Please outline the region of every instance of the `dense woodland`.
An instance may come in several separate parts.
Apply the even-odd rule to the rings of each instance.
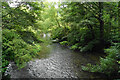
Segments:
[[[100,57],[100,62],[95,65],[90,64],[90,63],[86,64],[86,66],[82,66],[83,71],[96,72],[103,73],[108,75],[120,73],[120,22],[119,24],[120,18],[120,2],[83,2],[85,3],[77,2],[61,2],[56,3],[40,2],[21,2],[15,7],[10,7],[10,2],[9,4],[6,2],[2,2],[2,67],[2,74],[3,76],[9,63],[9,61],[14,61],[19,68],[23,68],[26,64],[26,62],[27,62],[38,56],[38,51],[39,53],[42,49],[41,43],[45,43],[45,41],[42,37],[43,33],[47,34],[48,33],[52,34],[51,35],[51,40],[57,40],[55,41],[61,44],[61,45],[70,46],[70,49],[81,52],[82,53],[88,53],[86,54],[92,53],[101,54],[105,54],[105,57]]]

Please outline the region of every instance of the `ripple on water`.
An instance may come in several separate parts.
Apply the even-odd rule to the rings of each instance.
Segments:
[[[88,55],[87,58],[84,54],[84,56],[80,53],[69,50],[69,49],[62,46],[59,46],[61,45],[54,43],[56,44],[49,45],[50,49],[51,48],[47,54],[46,53],[42,51],[43,53],[39,53],[39,55],[43,55],[45,54],[47,57],[40,59],[35,59],[29,62],[28,62],[27,66],[23,69],[19,70],[16,69],[12,66],[10,69],[10,67],[8,68],[12,71],[7,71],[11,73],[9,73],[13,78],[18,77],[18,78],[21,77],[23,78],[31,76],[31,77],[38,78],[72,78],[70,77],[74,78],[78,78],[76,77],[83,78],[90,78],[92,75],[92,77],[96,77],[98,76],[94,76],[90,73],[82,71],[81,66],[87,64],[89,62],[97,62],[95,61],[99,59],[95,59],[96,57],[98,58],[99,56],[92,55],[86,54]],[[26,76],[22,76],[26,74],[27,74],[29,75]],[[12,65],[14,64],[10,64]]]

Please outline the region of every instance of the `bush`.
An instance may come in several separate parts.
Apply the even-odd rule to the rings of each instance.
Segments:
[[[13,30],[3,29],[3,39],[2,37],[3,41],[2,49],[3,48],[2,56],[3,54],[2,59],[2,63],[3,61],[2,68],[2,72],[4,73],[6,69],[6,67],[9,63],[9,61],[14,61],[19,68],[23,68],[24,67],[26,62],[27,62],[36,56],[37,56],[37,54],[41,49],[41,48],[40,44],[35,44],[34,42],[31,44],[28,43],[24,41],[16,31],[12,29]]]
[[[119,72],[120,70],[120,68],[119,68],[117,63],[120,61],[118,61],[119,57],[117,56],[120,56],[120,52],[117,46],[112,46],[111,48],[107,49],[105,49],[105,51],[107,54],[108,55],[104,58],[100,58],[100,64],[93,65],[89,64],[86,65],[88,66],[82,66],[82,69],[86,71],[94,72],[98,72],[102,73],[109,74],[109,75],[117,71]]]
[[[59,43],[62,45],[68,45],[68,41],[63,41]]]
[[[99,47],[95,45],[99,44],[99,40],[93,40],[89,42],[87,43],[89,44],[87,44],[80,49],[81,52],[94,51],[92,50],[96,47]]]
[[[61,39],[62,39],[62,38],[64,34],[62,33],[63,29],[62,26],[61,28],[57,28],[52,30],[52,39],[57,39],[55,38]]]
[[[70,28],[69,27],[65,27],[61,26],[62,27],[57,27],[52,29],[52,36],[51,34],[52,39],[57,39],[58,37],[59,41],[66,41],[67,40],[67,36],[70,30]]]
[[[70,49],[76,50],[79,49],[79,43],[75,43],[77,44],[71,46]]]

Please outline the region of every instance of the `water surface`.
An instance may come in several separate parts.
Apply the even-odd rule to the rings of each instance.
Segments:
[[[25,68],[18,70],[14,63],[12,62],[8,65],[11,65],[11,67],[9,67],[8,72],[11,76],[11,78],[98,78],[102,77],[101,75],[87,72],[83,71],[81,68],[82,65],[87,65],[85,64],[90,63],[94,64],[99,61],[99,58],[100,54],[91,54],[76,52],[71,50],[66,47],[59,45],[61,44],[55,43],[50,44],[52,45],[46,45],[46,49],[45,50],[45,46],[42,52],[38,53],[40,55],[39,58],[37,58],[27,63],[27,66]],[[49,49],[47,52],[46,50],[49,48]]]

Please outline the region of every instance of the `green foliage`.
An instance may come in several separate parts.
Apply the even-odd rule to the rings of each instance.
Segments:
[[[78,43],[74,45],[72,45],[70,49],[71,49],[75,50],[79,48],[78,44],[79,45]]]
[[[97,3],[99,2],[91,3],[77,3],[69,2],[67,3],[63,3],[59,5],[62,7],[59,11],[60,13],[60,20],[61,25],[65,27],[67,25],[63,25],[66,24],[71,28],[69,29],[67,29],[64,33],[65,28],[56,28],[54,33],[54,29],[53,31],[53,38],[57,38],[61,41],[63,37],[68,38],[64,40],[66,41],[67,40],[69,45],[73,46],[74,45],[78,43],[77,48],[78,49],[82,52],[90,51],[94,51],[95,49],[102,50],[107,46],[110,45],[110,39],[112,38],[111,33],[113,28],[113,30],[115,29],[111,26],[117,27],[118,26],[111,23],[115,23],[116,25],[117,19],[118,18],[114,18],[113,15],[115,16],[117,8],[117,4],[115,3]],[[109,10],[109,7],[112,7],[113,9],[114,10]],[[111,11],[115,12],[111,14]],[[101,7],[106,6],[103,8]],[[103,22],[105,23],[100,23]],[[63,22],[64,24],[62,24]],[[110,27],[112,28],[109,28]],[[105,45],[102,45],[103,44]],[[98,48],[95,48],[96,47]]]
[[[23,65],[25,63],[32,59],[32,58],[36,56],[37,52],[39,52],[41,48],[39,45],[40,44],[29,45],[31,44],[26,43],[23,39],[19,37],[21,35],[16,34],[18,33],[12,30],[4,29],[3,32],[3,46],[2,44],[3,48],[3,55],[6,55],[5,59],[14,61],[14,63],[15,61],[18,67],[19,65],[19,67]]]
[[[120,58],[117,56],[120,56],[120,53],[118,48],[115,47],[117,46],[112,46],[111,48],[107,49],[105,49],[105,51],[107,54],[108,55],[104,58],[100,58],[100,64],[93,65],[89,63],[89,64],[86,65],[88,66],[82,66],[82,69],[86,71],[94,72],[98,72],[102,73],[109,74],[109,75],[116,71],[120,72],[118,71],[120,71],[120,67],[119,69],[117,62],[119,61],[116,61]]]
[[[91,41],[86,45],[79,50],[82,52],[91,51],[96,50],[93,48],[100,46],[99,45],[99,40],[93,40]],[[96,48],[96,49],[97,49],[98,48]]]
[[[107,2],[103,3],[98,2],[86,3],[69,2],[67,3],[58,3],[59,6],[57,10],[55,7],[56,3],[50,3],[44,2],[46,3],[40,2],[42,3],[34,2],[24,2],[20,3],[17,7],[10,7],[8,3],[4,2],[2,4],[2,18],[3,26],[2,24],[3,32],[3,36],[2,40],[3,42],[2,49],[3,47],[2,60],[3,63],[2,68],[3,66],[2,72],[4,73],[6,69],[6,67],[9,63],[9,61],[14,61],[20,69],[24,67],[26,62],[27,62],[36,56],[38,52],[42,51],[44,54],[44,47],[46,46],[41,47],[40,42],[47,42],[46,39],[41,39],[42,34],[45,33],[51,32],[51,38],[54,39],[58,39],[61,45],[70,45],[72,50],[78,50],[82,52],[89,52],[100,51],[104,50],[107,54],[108,55],[104,58],[100,58],[100,64],[93,65],[91,64],[87,64],[87,66],[82,66],[83,70],[85,70],[93,72],[99,72],[107,74],[112,74],[115,70],[116,69],[119,73],[120,71],[120,70],[118,70],[116,65],[120,63],[120,59],[119,61],[120,55],[120,48],[119,43],[120,39],[118,21],[117,14],[118,16],[118,4],[116,3],[111,3]],[[117,43],[109,49],[104,49],[110,47],[112,43]]]
[[[84,70],[87,70],[93,72],[99,72],[107,74],[111,74],[111,73],[115,72],[116,66],[117,68],[116,63],[119,63],[118,55],[120,47],[118,49],[117,46],[119,43],[120,39],[118,21],[118,3],[109,3],[104,2],[104,3],[97,2],[87,3],[82,3],[72,2],[64,3],[64,2],[61,4],[59,4],[60,8],[59,10],[60,18],[59,22],[62,27],[57,27],[53,29],[52,30],[52,38],[55,39],[59,39],[60,43],[64,45],[67,40],[67,44],[71,46],[71,49],[76,50],[78,50],[82,52],[93,52],[98,51],[102,52],[103,51],[107,53],[107,56],[104,58],[100,58],[100,64],[97,63],[96,65],[88,64],[87,66],[89,67],[83,67]],[[109,48],[111,45],[112,47],[112,43],[116,43],[118,44],[113,47]],[[69,26],[69,29],[65,29],[66,26]],[[105,49],[108,48],[110,49]]]
[[[57,39],[58,37],[59,41],[62,41],[67,40],[67,36],[69,32],[69,27],[65,27],[61,26],[62,27],[57,27],[52,29],[52,37],[51,35],[52,39]]]
[[[38,34],[39,34],[38,31],[40,29],[36,30],[37,26],[36,23],[39,19],[40,21],[41,6],[40,4],[35,2],[31,3],[27,2],[28,3],[18,3],[20,4],[16,7],[13,7],[13,8],[9,6],[7,2],[3,2],[2,5],[2,21],[3,23],[2,28],[3,26],[2,35],[2,71],[3,77],[7,66],[8,66],[9,62],[10,61],[14,61],[19,68],[23,68],[25,66],[26,62],[30,61],[30,60],[38,55],[37,53],[40,52],[41,48],[40,44],[38,43],[42,42],[42,40]],[[31,9],[29,9],[27,5],[28,5],[33,8]]]
[[[59,43],[62,45],[68,45],[68,41],[63,41]]]
[[[60,40],[63,36],[62,31],[65,29],[61,28],[56,29],[58,28],[52,30],[52,38],[54,39],[59,38]]]
[[[52,27],[57,25],[58,24],[57,21],[57,10],[54,5],[57,3],[51,2],[52,3],[45,2],[44,1],[43,6],[44,4],[43,11],[41,11],[41,20],[37,21],[37,23],[36,23],[42,32],[45,33],[51,32],[51,29]]]
[[[6,56],[4,54],[2,57],[2,66],[0,66],[0,67],[2,70],[1,69],[2,73],[3,74],[6,70],[7,68],[5,67],[9,64],[8,60],[5,59]]]

